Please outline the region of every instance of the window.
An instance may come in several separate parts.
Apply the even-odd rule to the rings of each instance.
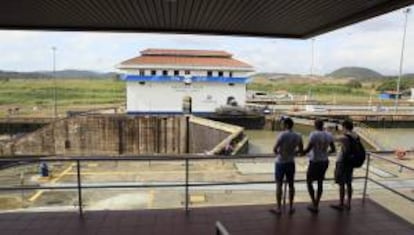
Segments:
[[[229,77],[233,77],[233,73],[231,72],[229,72]]]
[[[139,70],[139,74],[140,76],[144,76],[145,75],[145,71],[143,70]]]
[[[190,71],[189,70],[185,70],[185,75],[190,75]]]
[[[212,71],[207,71],[207,77],[212,77]]]
[[[221,71],[219,71],[218,74],[219,77],[223,77],[223,72]]]
[[[163,76],[167,76],[168,75],[168,71],[167,70],[163,70],[162,73]]]
[[[174,70],[174,76],[179,76],[179,70]]]
[[[151,70],[151,75],[154,76],[156,75],[156,70]]]

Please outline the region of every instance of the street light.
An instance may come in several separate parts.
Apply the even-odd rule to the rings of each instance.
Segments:
[[[311,69],[310,74],[311,78],[313,77],[314,63],[314,46],[315,38],[312,38],[311,41]]]
[[[408,19],[408,15],[410,12],[411,11],[409,7],[402,12],[405,14],[404,32],[403,33],[402,44],[400,62],[399,71],[399,75],[397,81],[397,91],[395,101],[395,113],[399,112],[398,111],[399,98],[400,90],[400,84],[402,75],[403,67],[404,54],[405,46],[406,32]]]
[[[56,79],[56,52],[57,48],[54,46],[50,49],[52,49],[53,57],[53,73],[54,87],[53,91],[54,105],[54,118],[57,118],[57,95],[56,84],[57,86]]]

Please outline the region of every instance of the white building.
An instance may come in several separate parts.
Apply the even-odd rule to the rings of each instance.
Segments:
[[[414,101],[414,88],[412,88],[410,89],[411,93],[410,101]]]
[[[248,81],[247,74],[253,71],[253,67],[245,63],[235,59],[229,53],[222,51],[198,50],[180,50],[148,49],[141,52],[140,56],[121,62],[117,67],[122,73],[123,78],[127,83],[127,110],[128,114],[176,114],[187,113],[204,114],[214,112],[216,108],[227,104],[236,102],[240,106],[244,106],[246,98],[246,85]]]

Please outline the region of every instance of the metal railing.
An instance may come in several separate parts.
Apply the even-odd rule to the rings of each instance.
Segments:
[[[400,174],[404,169],[414,172],[414,168],[411,167],[392,160],[379,155],[379,153],[394,153],[390,151],[384,151],[382,152],[373,152],[368,154],[367,169],[368,169],[369,164],[371,157],[374,157],[375,159],[383,161],[399,166],[399,170]],[[398,191],[380,182],[379,181],[369,177],[366,174],[366,179],[365,184],[369,181],[392,192],[393,193],[411,202],[414,202],[414,198],[410,197],[409,196]]]
[[[44,162],[76,162],[76,186],[22,186],[18,185],[10,187],[0,187],[0,191],[33,190],[77,190],[78,205],[79,214],[83,216],[82,189],[104,189],[127,188],[165,188],[184,187],[185,192],[184,205],[185,211],[189,212],[190,197],[189,196],[189,188],[194,187],[219,186],[234,185],[263,184],[275,184],[274,180],[262,181],[224,182],[190,183],[190,161],[220,160],[235,160],[258,159],[273,159],[275,155],[264,154],[262,155],[212,156],[192,155],[161,155],[153,156],[149,155],[113,157],[109,156],[89,157],[44,157],[38,158],[31,156],[22,156],[18,158],[0,158],[0,163],[13,163],[14,167],[16,164],[30,164]],[[141,185],[113,184],[91,185],[82,185],[82,175],[81,162],[92,162],[94,161],[108,162],[121,161],[147,162],[156,161],[183,161],[185,165],[185,178],[184,183],[178,184],[163,184],[145,184]],[[367,195],[368,180],[390,191],[410,201],[414,201],[414,199],[391,188],[369,177],[369,172],[371,157],[389,162],[410,170],[414,171],[412,168],[385,158],[378,155],[379,151],[374,153],[367,153],[367,158],[365,170],[365,175],[362,177],[354,177],[354,179],[363,179],[364,183],[362,197],[364,203]],[[307,182],[304,178],[294,182]],[[327,178],[326,181],[333,181],[333,178]],[[383,153],[390,153],[388,152],[380,152]]]

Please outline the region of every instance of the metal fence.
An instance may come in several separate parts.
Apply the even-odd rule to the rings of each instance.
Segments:
[[[111,156],[87,157],[49,157],[21,156],[18,158],[0,158],[0,165],[9,164],[13,166],[24,164],[30,164],[44,162],[71,162],[76,164],[76,186],[23,186],[19,185],[6,187],[0,187],[0,191],[33,190],[77,190],[78,205],[79,214],[83,216],[82,189],[89,189],[144,188],[165,188],[180,187],[184,188],[185,197],[184,200],[184,208],[187,213],[190,209],[189,206],[190,202],[189,193],[189,189],[195,187],[217,186],[236,185],[261,184],[275,184],[275,180],[263,181],[233,182],[217,182],[195,183],[190,183],[190,163],[194,161],[221,160],[271,159],[275,156],[267,154],[265,155],[247,155],[225,156],[211,156],[189,155],[147,155],[115,157]],[[111,162],[120,161],[146,162],[165,161],[183,161],[185,168],[185,179],[183,183],[155,184],[131,185],[123,184],[82,185],[82,174],[81,163],[93,161]],[[367,195],[368,182],[374,183],[414,203],[414,199],[393,189],[370,177],[369,173],[369,169],[372,158],[388,162],[396,165],[400,167],[400,172],[404,169],[414,171],[414,169],[378,155],[384,153],[391,153],[389,152],[369,152],[367,156],[365,167],[365,175],[362,177],[354,177],[354,179],[364,179],[362,198],[364,203]],[[302,179],[300,180],[295,180],[295,182],[305,182],[306,180]],[[333,181],[333,178],[327,178],[326,181]]]

